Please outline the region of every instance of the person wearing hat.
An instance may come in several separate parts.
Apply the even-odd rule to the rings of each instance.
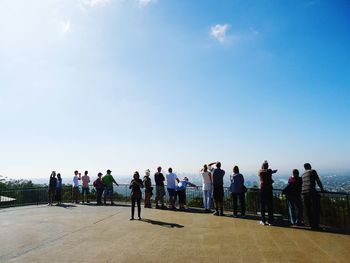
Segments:
[[[150,175],[150,171],[148,168],[145,172],[145,175],[143,179],[143,183],[145,188],[145,194],[144,207],[147,208],[152,208],[151,203],[151,198],[153,189],[151,180]]]
[[[103,183],[101,177],[102,177],[102,173],[100,171],[98,174],[98,178],[94,181],[93,186],[95,187],[96,191],[97,205],[102,205],[102,196],[105,185]]]
[[[106,199],[108,195],[110,197],[111,205],[114,205],[113,198],[113,183],[115,183],[118,187],[119,185],[115,180],[111,174],[112,171],[111,170],[107,170],[107,174],[102,178],[102,181],[105,187],[104,188],[104,205],[106,205]]]
[[[186,201],[186,190],[187,186],[198,187],[189,181],[187,177],[184,177],[182,181],[180,181],[177,185],[176,190],[179,200],[179,208],[180,210],[184,210],[185,209]]]

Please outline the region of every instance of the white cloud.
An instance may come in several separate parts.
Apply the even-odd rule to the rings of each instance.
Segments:
[[[228,25],[230,24],[218,24],[216,25],[211,27],[210,34],[213,37],[217,40],[222,43],[226,40],[227,36],[227,32],[230,26]]]
[[[138,4],[138,7],[141,8],[145,7],[151,4],[152,3],[154,3],[158,0],[136,0]]]
[[[60,29],[61,33],[66,34],[70,32],[71,32],[71,25],[70,20],[68,20],[61,22],[61,26]]]
[[[98,6],[103,6],[109,3],[110,2],[112,1],[110,0],[78,0],[79,3],[86,7],[88,7],[92,8]]]

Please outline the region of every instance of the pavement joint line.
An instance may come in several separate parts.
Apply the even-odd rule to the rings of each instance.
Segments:
[[[118,212],[105,217],[93,223],[93,224],[97,224],[101,222],[114,216],[121,213],[121,211],[118,211]]]

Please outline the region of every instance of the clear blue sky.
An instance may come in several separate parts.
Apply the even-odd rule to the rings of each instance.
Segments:
[[[64,176],[71,176],[73,169],[88,170],[93,174],[110,168],[115,175],[127,175],[150,168],[153,172],[158,165],[171,166],[178,172],[197,172],[202,164],[211,161],[221,160],[226,171],[237,163],[243,172],[257,171],[263,160],[268,159],[272,167],[287,172],[294,168],[302,168],[303,162],[311,162],[317,170],[348,169],[350,152],[350,1],[328,1],[314,0],[268,1],[218,0],[212,1],[180,0],[0,0],[0,174],[15,178],[47,177],[51,170],[61,171]]]

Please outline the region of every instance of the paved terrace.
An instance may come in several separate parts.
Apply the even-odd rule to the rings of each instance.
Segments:
[[[129,221],[130,215],[130,208],[121,206],[105,206],[99,207],[78,205],[64,207],[32,206],[4,209],[0,209],[0,262],[154,262],[296,262],[349,262],[350,254],[350,235],[310,231],[302,229],[279,227],[260,226],[256,220],[227,217],[216,217],[210,214],[191,212],[179,212],[150,209],[143,209],[143,221]]]

